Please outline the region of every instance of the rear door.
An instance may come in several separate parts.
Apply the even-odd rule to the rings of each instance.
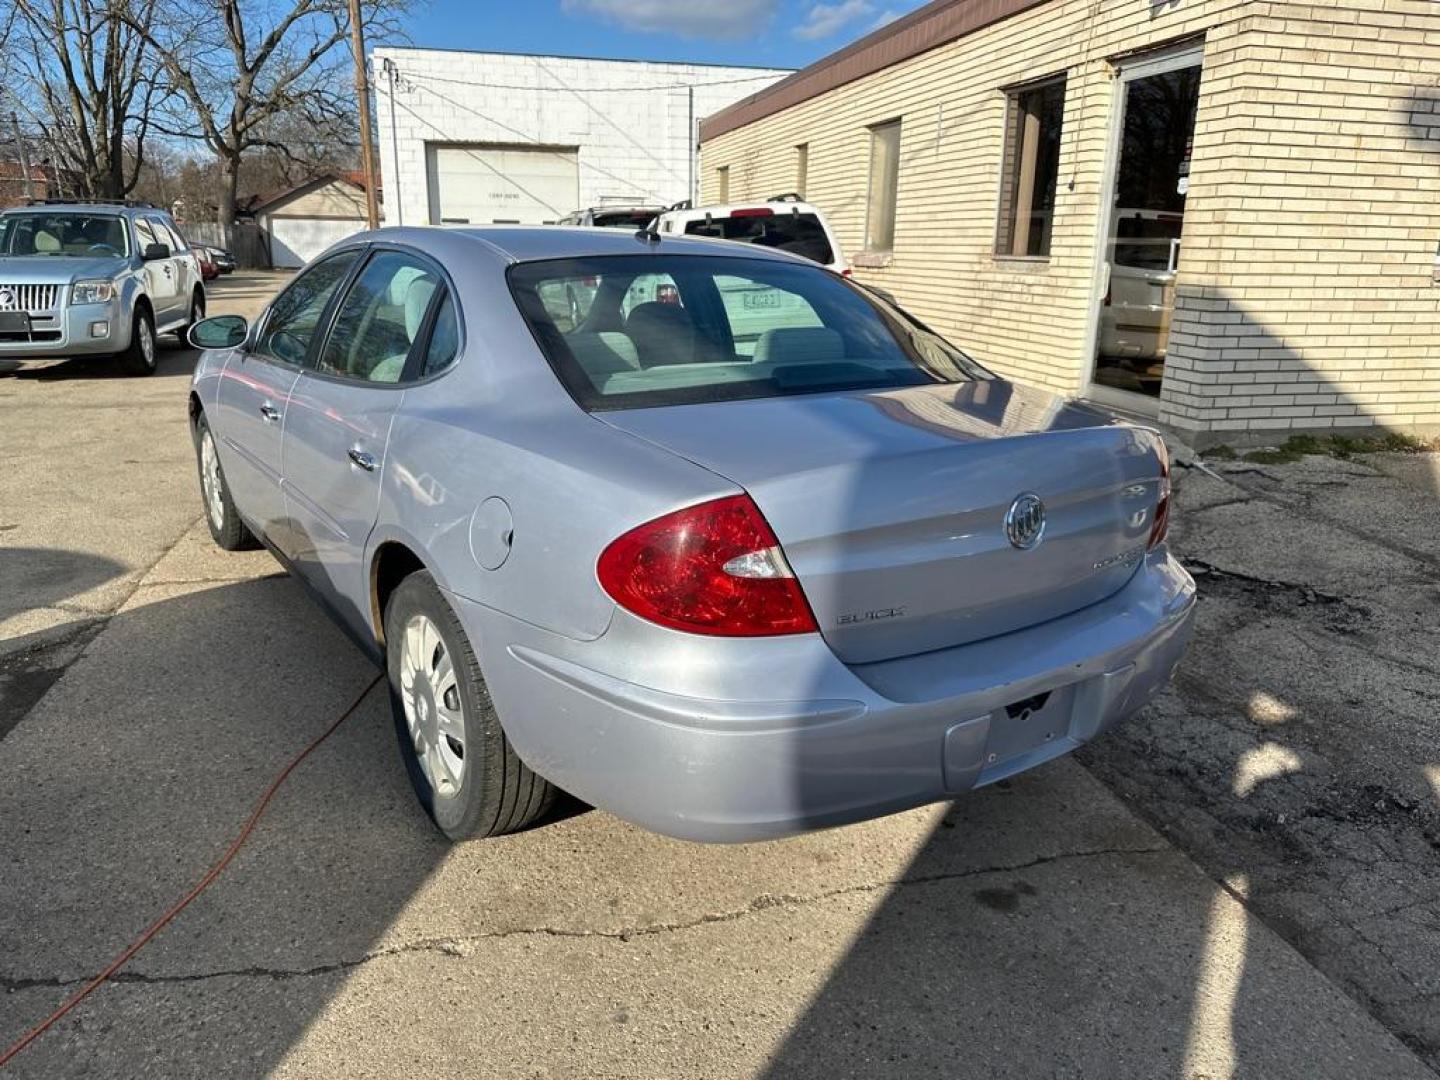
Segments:
[[[281,439],[288,404],[302,364],[313,347],[324,313],[358,258],[359,251],[349,250],[326,259],[299,276],[273,303],[265,315],[250,347],[238,351],[220,375],[216,417],[212,418],[227,482],[240,513],[283,551],[284,502],[281,491]]]
[[[285,425],[283,455],[283,487],[288,521],[287,552],[296,568],[360,634],[372,632],[364,564],[365,544],[377,518],[391,422],[402,401],[407,378],[420,361],[418,349],[433,305],[438,304],[445,290],[440,268],[422,256],[404,249],[376,248],[339,301],[326,340],[307,363],[290,398]]]

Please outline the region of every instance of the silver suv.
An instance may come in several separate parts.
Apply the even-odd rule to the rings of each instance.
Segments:
[[[204,318],[206,297],[198,261],[169,214],[150,205],[46,201],[0,212],[0,360],[109,354],[130,374],[149,375],[156,369],[156,333],[175,331],[183,341],[190,325]]]

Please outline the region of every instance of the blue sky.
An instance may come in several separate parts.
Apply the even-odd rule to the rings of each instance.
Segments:
[[[507,0],[422,0],[405,19],[412,45],[430,47],[785,67],[800,67],[861,36],[880,25],[921,5],[922,0]]]

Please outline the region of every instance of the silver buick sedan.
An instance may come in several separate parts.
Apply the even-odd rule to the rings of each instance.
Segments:
[[[751,840],[851,822],[955,796],[1067,753],[1143,705],[1172,674],[1190,635],[1195,585],[1165,548],[1170,486],[1166,453],[1158,434],[995,376],[886,299],[796,256],[719,241],[555,228],[385,229],[336,245],[302,272],[252,325],[233,315],[205,320],[190,335],[202,349],[189,406],[209,527],[223,549],[264,543],[387,668],[400,751],[418,795],[440,829],[453,840],[516,831],[546,814],[558,787],[659,832],[705,841]]]

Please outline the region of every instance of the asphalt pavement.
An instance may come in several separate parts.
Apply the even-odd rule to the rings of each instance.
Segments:
[[[12,1075],[28,1077],[383,1077],[403,1075],[540,1078],[919,1077],[1435,1077],[1344,980],[1324,971],[1250,902],[1258,880],[1247,863],[1201,865],[1110,789],[1076,761],[1062,761],[954,803],[780,842],[714,848],[665,839],[583,806],[524,834],[448,848],[415,805],[399,762],[386,703],[378,690],[293,776],[234,865],[120,974],[13,1062]],[[0,771],[0,1047],[40,1020],[190,886],[226,845],[277,769],[340,714],[377,672],[266,554],[215,551],[201,517],[183,404],[192,353],[174,349],[153,380],[124,380],[89,365],[52,365],[0,379],[0,589]],[[255,306],[274,281],[241,277],[214,291],[212,311]],[[1184,683],[1137,725],[1155,725],[1184,705]]]

